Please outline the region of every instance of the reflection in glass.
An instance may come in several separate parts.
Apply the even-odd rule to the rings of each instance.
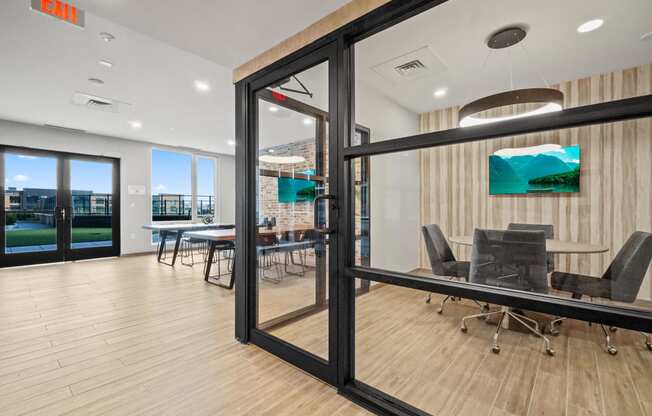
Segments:
[[[70,170],[72,197],[72,225],[71,249],[82,249],[112,246],[112,208],[113,168],[112,164],[77,160],[70,160]]]
[[[328,64],[324,63],[303,72],[272,89],[263,89],[257,93],[258,118],[258,177],[257,216],[259,224],[257,240],[258,284],[258,304],[257,327],[324,359],[328,359],[328,239],[314,229],[314,210],[318,208],[317,217],[321,224],[326,223],[326,203],[315,206],[315,197],[328,192],[328,137]],[[294,89],[297,78],[314,96],[292,92],[287,89],[301,90],[300,86]]]
[[[5,167],[5,225],[5,254],[26,253],[57,250],[56,214],[57,198],[57,160],[53,158],[19,154],[6,153],[4,157]]]

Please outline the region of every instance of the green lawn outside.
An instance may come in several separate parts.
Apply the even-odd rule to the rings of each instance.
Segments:
[[[56,232],[54,228],[49,228],[45,229],[38,229],[32,230],[28,229],[14,230],[7,230],[6,237],[7,247],[16,247],[38,245],[47,245],[56,243]],[[74,228],[72,231],[72,242],[77,243],[103,241],[110,241],[112,238],[112,228]]]

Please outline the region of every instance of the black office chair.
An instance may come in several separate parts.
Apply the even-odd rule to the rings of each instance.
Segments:
[[[427,253],[430,261],[432,273],[437,276],[449,277],[451,279],[463,279],[468,282],[470,263],[466,261],[457,261],[443,233],[438,225],[434,224],[422,226],[422,231],[426,246]],[[453,297],[447,295],[440,304],[438,313],[442,314],[445,303],[449,300],[457,300]],[[478,301],[473,301],[485,311],[489,309],[488,305],[482,306]],[[425,302],[430,304],[432,296],[431,292]]]
[[[539,224],[517,223],[510,223],[507,228],[508,230],[525,231],[543,231],[545,235],[546,239],[554,239],[554,226],[549,224]],[[554,255],[549,253],[547,256],[547,269],[548,273],[554,272]]]
[[[636,299],[639,291],[652,259],[652,233],[636,231],[629,238],[617,254],[608,268],[601,278],[592,276],[560,272],[553,272],[551,278],[551,286],[556,289],[572,293],[573,298],[580,299],[586,296],[591,299],[600,298],[629,303],[633,303]],[[607,352],[613,355],[617,354],[617,349],[611,342],[609,332],[604,325],[600,325],[605,336]],[[559,333],[555,326],[562,322],[565,318],[559,318],[551,323],[551,334]],[[652,352],[652,342],[649,335],[642,333],[645,338],[645,345]]]
[[[486,230],[476,229],[474,233],[472,257],[469,276],[469,281],[473,283],[540,293],[548,293],[547,266],[545,233],[541,231]],[[497,353],[501,352],[498,340],[503,321],[507,317],[514,319],[544,341],[546,354],[553,356],[555,351],[551,348],[549,339],[540,331],[538,322],[512,310],[505,309],[463,317],[461,325],[462,332],[468,332],[466,321],[473,318],[485,318],[495,315],[499,316],[498,324],[493,339],[492,352]]]

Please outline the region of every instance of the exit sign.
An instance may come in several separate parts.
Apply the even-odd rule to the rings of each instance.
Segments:
[[[61,0],[31,0],[31,8],[36,11],[49,15],[58,19],[82,28],[85,28],[85,12],[73,5]]]

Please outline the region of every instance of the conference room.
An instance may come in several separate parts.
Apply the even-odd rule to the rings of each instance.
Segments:
[[[547,413],[644,414],[650,405],[648,368],[652,344],[648,329],[630,322],[649,316],[652,308],[652,208],[652,121],[645,112],[623,117],[617,106],[636,105],[652,92],[651,44],[646,29],[650,6],[639,1],[617,6],[610,2],[545,3],[532,8],[520,3],[497,9],[484,2],[449,1],[353,42],[351,140],[340,148],[325,148],[322,163],[306,164],[294,138],[306,137],[280,124],[297,114],[296,127],[322,125],[328,138],[329,101],[318,92],[333,91],[333,76],[318,52],[300,62],[280,61],[275,72],[250,83],[255,91],[256,112],[247,113],[256,123],[259,193],[255,200],[258,218],[298,230],[307,225],[321,231],[310,243],[332,256],[334,236],[350,240],[343,250],[351,250],[343,263],[328,263],[354,280],[352,318],[354,377],[351,390],[397,404],[395,408],[438,414],[476,414],[490,405],[490,414],[528,414]],[[290,289],[283,272],[277,288],[288,300],[306,296],[287,321],[266,325],[269,296],[258,286],[255,330],[249,336],[298,367],[311,370],[310,360],[332,364],[333,304],[311,310],[327,293],[313,303],[312,289],[303,295]],[[334,150],[344,154],[344,181],[338,182],[326,169]],[[319,103],[325,122],[289,102]],[[257,262],[262,278],[271,273],[257,239]],[[313,205],[302,198],[302,192],[318,198]],[[350,227],[345,237],[333,228]],[[291,191],[282,176],[294,181]],[[337,182],[339,194],[328,191]]]

